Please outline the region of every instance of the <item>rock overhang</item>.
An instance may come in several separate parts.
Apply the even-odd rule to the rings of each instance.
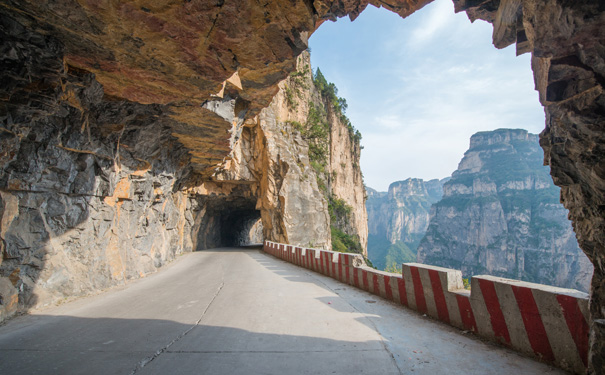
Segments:
[[[160,2],[145,0],[115,3],[104,0],[61,0],[49,2],[1,0],[2,26],[9,35],[26,38],[31,45],[44,44],[54,51],[52,56],[31,54],[32,58],[48,60],[49,68],[44,80],[23,83],[25,92],[52,90],[68,73],[92,73],[101,86],[105,101],[119,101],[152,106],[172,129],[166,137],[175,137],[190,156],[181,166],[207,181],[231,152],[234,123],[202,107],[222,92],[246,105],[245,121],[251,119],[270,103],[278,88],[277,84],[295,69],[295,57],[306,48],[307,39],[322,22],[346,16],[354,19],[370,4],[383,7],[405,17],[432,1],[428,0],[367,1],[279,0],[264,2],[218,0],[214,2],[169,0]],[[555,183],[562,187],[561,197],[570,213],[581,246],[596,266],[591,305],[594,322],[605,317],[605,268],[605,211],[605,176],[602,165],[605,136],[601,126],[605,117],[605,46],[605,5],[602,1],[532,0],[453,0],[456,11],[465,11],[471,20],[481,19],[494,24],[493,42],[498,49],[516,42],[517,53],[531,52],[536,87],[546,111],[546,129],[541,135],[541,143]],[[241,87],[228,81],[237,71]],[[17,104],[18,95],[10,97],[12,104]],[[597,354],[605,352],[602,347],[593,351]],[[106,128],[110,134],[120,130]]]

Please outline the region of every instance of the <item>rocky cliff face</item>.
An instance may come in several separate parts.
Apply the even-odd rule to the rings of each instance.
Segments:
[[[538,137],[523,130],[500,129],[492,132],[477,133],[471,137],[470,146],[452,177],[444,186],[444,198],[432,207],[430,223],[426,235],[418,247],[418,262],[460,269],[466,277],[473,275],[486,274],[588,291],[593,266],[579,248],[565,209],[559,202],[559,188],[553,184],[547,167],[542,166],[542,152],[538,144]]]
[[[314,84],[309,54],[305,52],[297,59],[297,70],[279,85],[280,90],[267,108],[262,110],[252,123],[256,122],[254,142],[242,142],[236,149],[235,153],[252,155],[248,160],[234,163],[229,168],[236,170],[246,168],[251,172],[243,174],[258,176],[262,193],[259,197],[259,207],[262,213],[265,237],[288,243],[331,249],[333,243],[331,226],[356,239],[360,246],[356,249],[364,254],[367,244],[367,219],[365,207],[365,191],[359,163],[360,153],[359,139],[352,136],[349,128]],[[335,200],[346,207],[343,213],[332,208]]]
[[[392,183],[389,187],[388,194],[369,189],[367,204],[369,233],[368,250],[368,256],[374,265],[380,269],[386,269],[393,270],[401,267],[401,263],[412,262],[416,260],[416,250],[429,225],[429,216],[431,205],[441,199],[443,181],[437,180],[424,181],[420,179],[409,179]]]
[[[3,49],[10,51],[4,55],[3,93],[13,101],[2,103],[0,198],[0,319],[10,316],[19,308],[41,306],[71,297],[85,295],[150,273],[183,252],[262,240],[256,233],[262,230],[266,238],[327,248],[331,247],[328,203],[317,185],[317,179],[308,159],[308,144],[288,120],[292,118],[302,119],[309,100],[321,101],[310,85],[300,89],[300,110],[296,112],[286,100],[288,81],[282,82],[279,91],[270,106],[251,119],[244,121],[245,105],[227,95],[204,103],[208,113],[200,121],[228,122],[233,125],[224,140],[231,151],[213,171],[212,176],[204,178],[190,162],[200,155],[190,153],[174,130],[189,126],[174,119],[172,110],[163,105],[131,103],[108,96],[93,74],[63,65],[61,45],[55,40],[21,28],[10,19],[3,17]],[[358,181],[357,191],[363,188],[358,167],[355,175],[348,176],[346,170],[338,170],[344,180]],[[347,151],[334,144],[330,151],[346,158]],[[204,151],[210,159],[216,154],[211,145]],[[358,151],[350,152],[349,160],[360,157]],[[309,64],[308,54],[299,61]],[[29,61],[24,67],[18,62],[22,59]],[[330,127],[338,133],[338,123]],[[351,201],[351,206],[359,208],[359,204]],[[204,133],[205,129],[189,130]]]
[[[150,120],[161,121],[164,130],[144,139],[154,139],[161,144],[178,141],[178,150],[187,154],[177,165],[173,194],[184,191],[180,187],[200,185],[199,181],[210,181],[218,166],[231,156],[232,147],[244,130],[242,126],[267,107],[278,90],[278,83],[295,70],[296,57],[307,47],[306,38],[325,21],[348,15],[353,20],[370,4],[383,7],[405,17],[431,1],[425,0],[361,1],[357,0],[271,1],[262,4],[252,1],[225,2],[175,1],[162,2],[146,1],[129,2],[56,0],[51,2],[2,0],[0,16],[2,77],[0,96],[3,140],[0,155],[3,171],[18,153],[24,131],[17,129],[43,120],[49,123],[35,128],[36,137],[69,121],[63,120],[67,109],[84,134],[94,136],[95,121],[87,101],[74,101],[87,86],[76,85],[63,96],[62,88],[70,88],[68,75],[90,75],[103,89],[102,102],[109,106],[145,105],[156,110]],[[555,183],[562,188],[561,197],[570,214],[581,247],[596,266],[591,291],[591,369],[605,369],[605,265],[605,174],[603,170],[605,135],[601,125],[605,119],[604,4],[599,1],[533,0],[499,0],[487,1],[453,0],[457,11],[465,11],[471,20],[482,19],[494,25],[493,42],[498,49],[514,43],[518,53],[531,53],[536,86],[546,113],[546,129],[541,135],[541,143]],[[124,111],[106,125],[104,139],[118,136],[122,125],[138,121],[136,113]],[[137,158],[146,161],[160,155],[151,148],[142,150]],[[254,183],[246,188],[220,187],[224,193],[254,191]],[[32,121],[20,122],[23,118],[12,113],[31,111]],[[3,212],[14,212],[14,204],[2,201]],[[150,172],[167,178],[153,163]],[[3,193],[22,191],[2,185]],[[3,263],[13,258],[3,249]],[[12,214],[3,215],[3,223],[9,222]],[[63,186],[63,177],[56,183]],[[108,149],[118,149],[114,143]]]

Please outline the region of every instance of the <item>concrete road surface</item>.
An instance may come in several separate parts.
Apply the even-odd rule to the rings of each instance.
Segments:
[[[559,374],[563,372],[509,351],[483,342],[469,335],[339,282],[274,258],[255,248],[227,248],[183,255],[156,274],[101,294],[13,319],[0,328],[0,374],[281,374],[519,374]]]

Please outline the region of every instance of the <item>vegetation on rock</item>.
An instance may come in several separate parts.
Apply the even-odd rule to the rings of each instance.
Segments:
[[[308,147],[309,163],[316,177],[318,188],[328,204],[329,220],[333,251],[365,253],[365,242],[363,246],[355,221],[355,213],[360,207],[353,208],[350,204],[355,204],[351,197],[339,196],[334,188],[335,180],[340,179],[351,179],[351,165],[353,169],[353,174],[357,173],[361,176],[358,163],[359,159],[361,134],[353,126],[345,114],[347,107],[346,99],[337,96],[338,90],[334,83],[329,83],[318,68],[314,75],[307,60],[303,59],[299,61],[298,70],[290,74],[284,83],[283,92],[286,105],[291,115],[289,122],[290,128],[297,131]],[[351,146],[347,146],[350,155],[346,164],[334,162],[334,157],[331,153],[339,149],[331,143],[342,141],[332,137],[340,137],[340,134],[349,139]],[[301,107],[307,109],[305,114]],[[344,198],[351,200],[349,204]],[[299,163],[302,169],[305,166]]]

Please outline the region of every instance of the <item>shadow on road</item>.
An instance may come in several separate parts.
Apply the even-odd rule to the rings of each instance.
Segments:
[[[0,328],[0,374],[133,374],[238,374],[355,373],[360,368],[374,368],[384,370],[384,374],[393,373],[389,366],[389,359],[378,341],[354,342],[280,334],[257,333],[235,328],[183,324],[166,320],[135,319],[85,318],[69,316],[40,315],[17,318],[11,325]]]

